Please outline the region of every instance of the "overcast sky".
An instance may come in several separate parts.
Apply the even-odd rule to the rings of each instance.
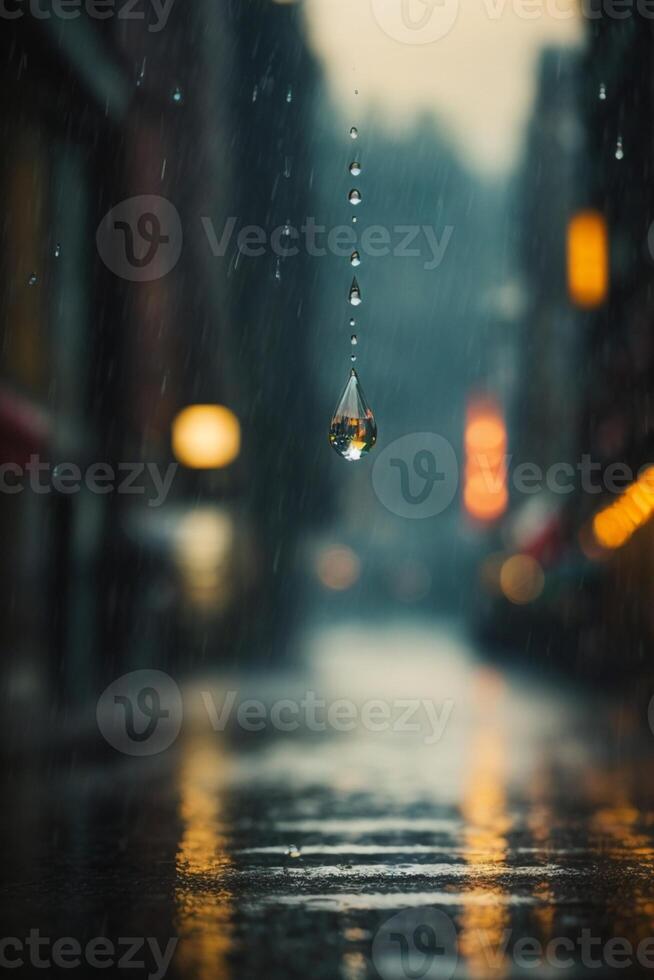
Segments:
[[[342,108],[345,119],[362,126],[369,112],[397,131],[412,124],[426,110],[435,113],[467,164],[489,176],[500,175],[515,164],[534,97],[535,69],[540,51],[548,45],[576,46],[583,42],[583,25],[572,0],[477,0],[305,0],[304,5],[311,44],[323,62],[334,101]],[[426,44],[413,42],[430,38],[430,32],[445,35]],[[530,17],[519,15],[523,2]]]

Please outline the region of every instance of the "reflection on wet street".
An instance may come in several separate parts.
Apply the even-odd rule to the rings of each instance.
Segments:
[[[610,975],[613,962],[627,975],[645,974],[651,960],[654,911],[654,809],[645,776],[652,763],[654,736],[633,730],[629,716],[612,702],[568,693],[559,686],[495,669],[454,625],[405,622],[394,626],[341,625],[308,633],[303,665],[282,679],[203,677],[184,691],[185,724],[175,747],[153,758],[74,764],[13,773],[12,812],[3,812],[3,915],[6,936],[24,936],[26,923],[47,937],[155,937],[160,949],[179,936],[167,976],[200,978],[275,977],[486,977]],[[456,941],[423,955],[410,946],[430,908],[445,914],[456,928]],[[265,703],[265,731],[245,731],[236,709],[250,698]],[[391,916],[405,909],[395,955],[373,941]],[[213,728],[230,691],[237,694],[223,732]],[[410,957],[401,959],[402,928]],[[145,952],[146,967],[155,975],[154,959]]]

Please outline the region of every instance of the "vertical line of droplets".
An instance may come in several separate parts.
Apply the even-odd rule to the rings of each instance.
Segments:
[[[352,365],[349,378],[333,416],[330,427],[329,442],[337,453],[348,461],[356,461],[369,452],[374,447],[377,437],[377,428],[373,414],[365,399],[357,372]],[[357,179],[363,170],[358,149],[359,130],[353,125],[349,132],[349,137],[356,149],[352,155],[348,167],[349,174]],[[356,273],[354,273],[347,298],[349,305],[357,309],[362,303],[362,294]],[[357,322],[352,315],[349,320],[351,353],[350,358],[353,366],[357,359],[356,350],[358,345]],[[362,203],[362,196],[358,187],[351,187],[348,193],[349,205],[357,207]],[[357,247],[355,235],[355,243],[349,258],[350,265],[356,270],[361,264],[361,257]],[[358,222],[355,214],[352,218],[353,225]]]

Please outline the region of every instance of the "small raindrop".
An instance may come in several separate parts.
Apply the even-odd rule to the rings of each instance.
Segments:
[[[616,160],[622,160],[624,156],[624,152],[622,138],[620,135],[617,140],[615,152],[615,156]]]
[[[355,347],[358,343],[358,339],[356,334],[352,334],[351,339],[351,345]]]
[[[356,277],[354,277],[350,289],[348,299],[350,304],[354,306],[359,306],[362,302],[361,291]]]
[[[359,90],[357,89],[355,89],[354,92],[355,95],[358,95],[359,94]]]
[[[356,322],[354,318],[350,318],[349,322],[349,326],[352,328],[354,327]]]
[[[29,286],[33,286],[37,284],[38,280],[37,274],[33,273],[29,276],[28,283]]]
[[[136,86],[141,87],[145,79],[146,70],[147,58],[144,58],[138,73],[136,81]]]
[[[361,203],[362,198],[360,192],[356,189],[351,189],[348,195],[348,199],[351,204],[355,206]]]
[[[178,104],[182,104],[183,100],[183,95],[182,91],[178,85],[173,91],[172,95],[172,99],[173,103]]]
[[[286,94],[286,102],[290,104],[291,103],[293,98],[292,87],[290,86],[289,85]]]
[[[293,859],[299,859],[302,855],[301,849],[295,844],[290,844],[285,851],[285,855]]]
[[[353,267],[357,267],[361,264],[360,253],[356,250],[352,252],[350,258],[350,262]]]
[[[358,130],[355,126],[351,127],[349,133],[350,137],[353,141],[357,139],[359,135]]]
[[[360,175],[362,168],[360,162],[355,160],[350,163],[349,168],[349,172],[354,176]]]
[[[356,224],[358,219],[356,218],[358,217],[354,216],[352,218],[352,223],[355,224]]]
[[[283,174],[286,179],[291,178],[292,166],[292,156],[285,156],[284,169]]]
[[[259,86],[255,84],[253,88],[251,101],[254,103],[257,101],[259,91],[258,87]]]
[[[603,101],[606,100],[606,88],[605,83],[602,82],[599,87],[599,94],[598,92],[599,99]]]
[[[350,359],[352,363],[356,362],[357,358],[356,353],[355,355],[354,353],[350,355]]]
[[[275,262],[274,277],[275,281],[280,282],[282,277],[281,272],[281,263],[279,258]]]
[[[59,258],[61,254],[61,245],[60,243],[56,243],[54,250],[54,256],[55,258]]]

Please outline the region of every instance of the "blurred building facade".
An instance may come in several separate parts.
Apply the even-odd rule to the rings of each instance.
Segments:
[[[164,29],[147,20],[40,19],[27,15],[6,24],[0,41],[7,109],[0,192],[5,217],[0,258],[3,270],[0,387],[0,435],[5,475],[0,507],[4,546],[1,561],[3,676],[7,704],[38,718],[56,703],[72,713],[111,679],[135,667],[178,667],[285,656],[299,587],[293,542],[308,519],[306,433],[286,419],[311,418],[311,387],[303,363],[307,351],[296,326],[301,313],[301,259],[280,290],[270,254],[255,261],[238,255],[235,234],[246,224],[260,225],[268,235],[291,205],[301,213],[306,179],[292,182],[302,154],[301,130],[315,71],[303,47],[295,7],[271,4],[260,20],[267,28],[254,36],[248,5],[204,3],[171,6]],[[106,266],[95,233],[111,208],[140,195],[172,202],[184,236],[178,263],[166,276],[133,281]],[[240,430],[240,450],[230,466],[200,470],[175,464],[170,429],[179,411],[192,404],[224,404]],[[130,490],[90,491],[83,482],[89,467],[106,466],[117,476],[140,468]],[[16,466],[24,468],[30,459],[43,489],[36,493],[23,468],[23,490],[14,490]],[[65,464],[74,464],[82,475],[79,492],[71,492]],[[215,245],[234,218],[235,233],[224,250]],[[275,409],[280,396],[289,407],[288,416]],[[167,488],[154,486],[154,469]]]

